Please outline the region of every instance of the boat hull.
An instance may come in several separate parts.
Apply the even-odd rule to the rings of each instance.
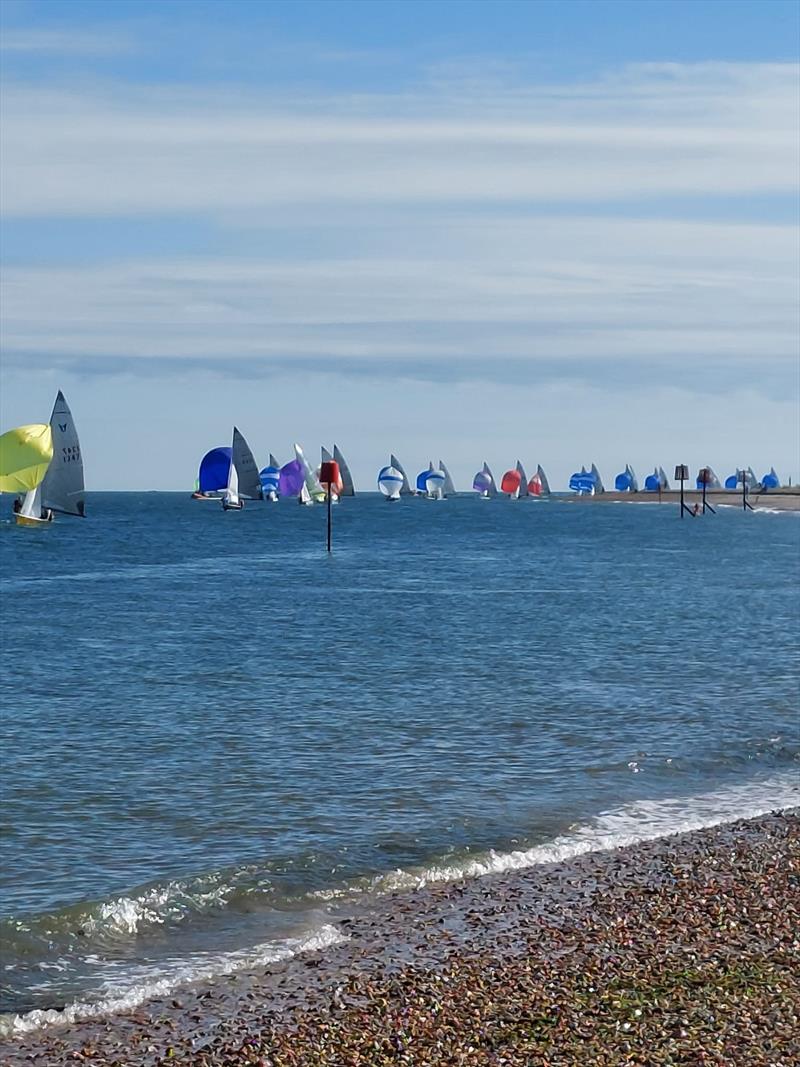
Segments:
[[[32,527],[45,526],[49,524],[53,521],[52,517],[48,518],[39,518],[32,516],[28,516],[17,513],[15,516],[16,525]]]

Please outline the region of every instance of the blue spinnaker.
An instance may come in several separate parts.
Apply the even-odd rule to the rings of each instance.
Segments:
[[[232,447],[220,447],[210,450],[203,458],[200,464],[198,480],[199,492],[206,493],[221,490],[227,488],[232,452]]]
[[[761,480],[762,486],[767,489],[780,488],[780,482],[778,477],[772,469],[769,473],[764,475]]]
[[[479,471],[475,476],[473,482],[473,490],[479,493],[485,493],[490,490],[492,482],[490,477],[485,471]]]
[[[416,490],[423,493],[427,492],[427,479],[431,473],[430,468],[426,468],[424,471],[419,473],[416,480]]]
[[[596,486],[596,482],[593,475],[584,470],[572,475],[569,481],[569,488],[579,493],[592,493]]]
[[[657,492],[660,487],[660,479],[658,473],[654,473],[647,476],[645,480],[644,487],[645,491],[652,492]]]
[[[736,489],[739,483],[739,480],[737,474],[734,474],[725,479],[725,489]]]
[[[632,486],[632,475],[626,470],[615,477],[615,490],[619,492],[623,492],[631,490]]]
[[[271,493],[279,494],[280,488],[280,469],[275,466],[268,466],[260,471],[260,480],[263,492],[266,494]]]

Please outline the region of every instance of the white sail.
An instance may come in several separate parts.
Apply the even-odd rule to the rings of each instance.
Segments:
[[[304,481],[299,495],[298,500],[301,505],[311,506],[314,502],[309,491],[307,484]]]
[[[541,465],[537,465],[537,473],[541,486],[541,496],[549,496],[551,492],[547,477]]]
[[[439,465],[439,470],[444,474],[444,481],[443,492],[445,497],[451,497],[457,495],[455,487],[451,476],[444,462],[440,458]]]
[[[322,487],[315,473],[308,463],[301,447],[295,443],[294,447],[297,460],[301,463],[304,471],[305,486],[309,497],[311,501],[315,500],[320,501],[326,499],[326,492]]]
[[[269,455],[269,466],[279,469],[281,465],[271,452]]]
[[[626,469],[629,475],[630,479],[630,487],[631,491],[635,493],[639,491],[639,485],[637,477],[632,467],[628,464],[626,464]]]
[[[670,484],[664,471],[662,466],[661,468],[660,465],[657,469],[658,476],[661,489],[666,491],[670,489]]]
[[[228,482],[223,497],[223,508],[238,508],[241,504],[239,492],[239,479],[236,465],[232,459],[229,467]]]
[[[238,481],[238,491],[241,496],[252,499],[263,499],[263,493],[258,468],[251,450],[245,439],[235,426],[233,432],[231,465],[235,468]]]
[[[42,518],[42,482],[32,490],[29,490],[25,496],[21,507],[19,513],[22,517],[38,520]]]
[[[403,480],[403,484],[400,495],[413,495],[413,491],[410,485],[406,472],[396,457],[392,454],[390,457],[390,465],[400,473]]]
[[[53,458],[41,485],[41,507],[62,513],[83,516],[85,504],[84,472],[79,440],[70,410],[61,391],[59,390],[51,416],[51,424],[53,443]]]
[[[321,446],[321,462],[329,462],[333,461],[333,455],[323,446]]]
[[[528,479],[521,461],[517,460],[515,469],[520,474],[520,486],[518,495],[521,499],[530,495],[528,488]]]
[[[591,467],[591,473],[594,479],[595,485],[595,492],[598,494],[605,492],[604,486],[598,470],[594,462]]]
[[[338,463],[342,484],[341,496],[351,497],[355,496],[354,482],[348,465],[342,453],[336,444],[334,444],[333,458]]]

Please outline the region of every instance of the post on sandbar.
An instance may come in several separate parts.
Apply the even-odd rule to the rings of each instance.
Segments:
[[[742,485],[742,502],[743,510],[754,510],[747,499],[747,471],[744,469],[740,469],[737,473]]]
[[[688,466],[684,465],[676,465],[675,470],[675,480],[680,481],[680,517],[683,518],[685,512],[693,516],[693,512],[688,507],[685,503],[684,485],[689,476],[688,470]]]
[[[332,553],[332,493],[334,486],[338,488],[340,484],[340,475],[338,462],[334,461],[326,461],[322,463],[320,470],[320,483],[326,489],[327,511],[327,552]]]
[[[707,502],[707,487],[711,480],[711,472],[709,468],[702,468],[698,474],[698,480],[702,487],[702,514],[705,514],[707,510],[714,514],[716,513],[712,505]]]

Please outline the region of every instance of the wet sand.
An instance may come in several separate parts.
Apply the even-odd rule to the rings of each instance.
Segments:
[[[335,918],[348,941],[265,969],[188,988],[127,1015],[50,1028],[0,1045],[1,1064],[210,1065],[258,1064],[271,1067],[378,1067],[382,1065],[566,1067],[625,1064],[641,1066],[707,1064],[787,1067],[800,1063],[800,814],[794,810],[523,870],[392,894]]]
[[[680,490],[672,489],[661,493],[640,491],[636,493],[608,491],[593,496],[574,494],[559,496],[560,501],[582,504],[620,503],[635,504],[669,504],[678,507],[680,500]],[[800,487],[788,487],[760,493],[756,492],[749,492],[746,499],[752,508],[776,511],[800,511]],[[743,508],[741,490],[712,490],[707,492],[707,501],[713,508],[726,507]],[[685,503],[692,508],[695,503],[702,504],[702,491],[686,488],[684,495]]]

